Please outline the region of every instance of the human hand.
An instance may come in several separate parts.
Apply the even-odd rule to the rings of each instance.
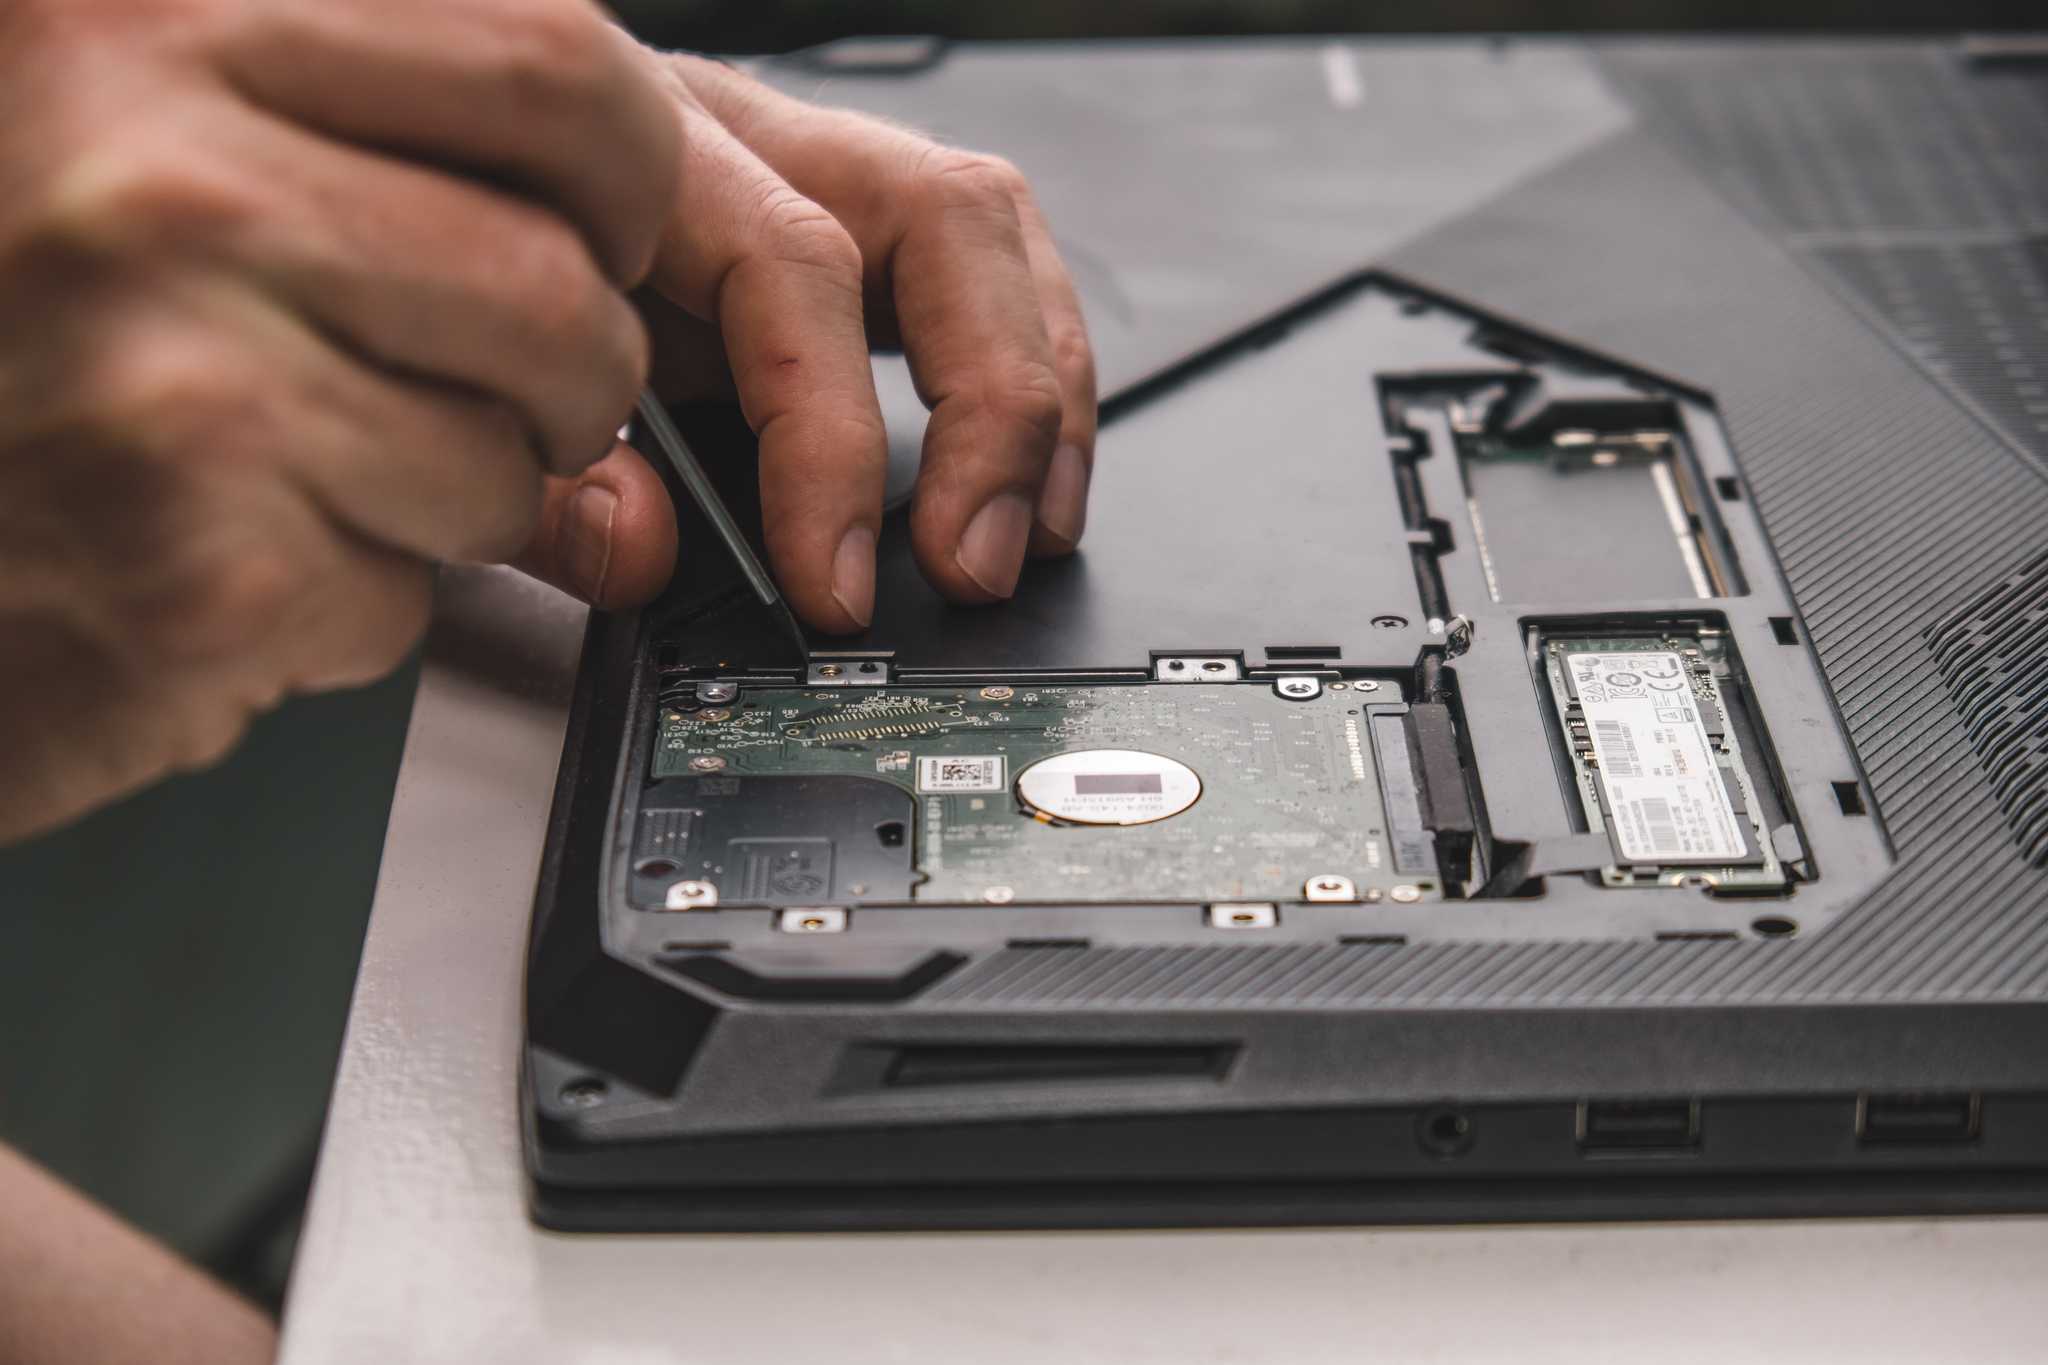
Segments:
[[[606,523],[630,549],[605,561],[603,546],[553,566],[568,574],[597,565],[597,597],[646,595],[667,575],[672,539],[652,477],[612,441],[647,368],[645,330],[623,296],[654,259],[680,158],[674,100],[641,52],[584,0],[108,0],[8,0],[0,9],[0,534],[0,839],[50,825],[168,771],[211,761],[281,695],[363,682],[395,667],[424,627],[434,560],[507,558],[527,545],[542,518],[544,475],[551,516],[608,479],[627,491]]]
[[[1076,294],[1028,187],[1014,168],[858,114],[804,104],[714,61],[681,54],[653,56],[681,112],[683,166],[649,286],[679,307],[649,304],[657,388],[667,397],[734,391],[759,438],[765,531],[772,564],[793,607],[812,625],[835,633],[866,626],[873,606],[875,534],[880,524],[887,451],[869,360],[870,344],[902,347],[931,416],[909,528],[922,572],[946,596],[971,604],[1009,597],[1026,554],[1070,553],[1082,535],[1096,430],[1095,370]]]

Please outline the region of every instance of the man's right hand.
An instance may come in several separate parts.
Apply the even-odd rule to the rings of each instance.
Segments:
[[[648,481],[653,475],[612,441],[648,368],[645,330],[622,294],[646,273],[672,203],[679,134],[674,106],[629,41],[584,0],[8,0],[0,9],[0,699],[0,840],[46,827],[166,772],[211,761],[233,743],[250,716],[286,694],[365,682],[394,668],[424,627],[435,560],[504,560],[528,545],[541,514],[544,475]],[[599,597],[643,597],[668,574],[673,532],[616,537]],[[668,514],[644,487],[619,503],[643,516]]]

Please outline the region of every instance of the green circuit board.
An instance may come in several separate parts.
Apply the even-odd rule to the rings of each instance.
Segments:
[[[1303,701],[1279,696],[1271,682],[1234,683],[863,688],[744,687],[728,704],[668,706],[661,712],[650,776],[660,778],[716,771],[742,775],[853,774],[896,785],[914,796],[915,899],[957,901],[1299,901],[1310,879],[1347,878],[1368,901],[1416,878],[1396,874],[1387,853],[1382,798],[1364,711],[1367,702],[1400,701],[1398,690],[1384,683],[1370,693],[1340,686]],[[1042,758],[1098,750],[1129,750],[1173,759],[1199,775],[1200,795],[1186,809],[1148,824],[1100,825],[1051,821],[1019,802],[1017,780]]]

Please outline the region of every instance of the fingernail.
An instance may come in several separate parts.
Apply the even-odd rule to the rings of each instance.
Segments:
[[[612,529],[619,499],[610,489],[594,483],[579,488],[573,495],[558,528],[557,559],[570,584],[587,600],[595,603],[602,598],[612,550]]]
[[[1085,526],[1089,473],[1086,461],[1079,446],[1070,443],[1059,446],[1050,465],[1041,493],[1037,513],[1038,521],[1051,533],[1070,544],[1078,544]]]
[[[875,534],[868,526],[854,526],[845,533],[835,553],[831,584],[832,595],[844,611],[864,629],[871,621],[875,589]]]
[[[1006,492],[992,499],[977,512],[962,535],[955,557],[959,567],[983,590],[1001,599],[1013,594],[1021,569],[1032,516],[1031,502],[1021,493]]]

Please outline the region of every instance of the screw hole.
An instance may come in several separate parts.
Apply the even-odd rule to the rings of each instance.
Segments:
[[[879,666],[873,662],[864,662],[859,665],[859,672],[866,674],[872,674],[879,671]]]
[[[1752,921],[1751,927],[1757,934],[1769,938],[1787,938],[1797,933],[1798,926],[1795,920],[1785,916],[1771,915],[1760,917]]]
[[[649,858],[638,863],[635,869],[640,875],[659,878],[671,875],[678,870],[677,864],[670,860],[662,858]]]
[[[1831,784],[1834,796],[1843,815],[1854,817],[1867,815],[1867,809],[1858,784],[1853,781],[1836,781]]]
[[[1425,1150],[1440,1156],[1458,1155],[1469,1149],[1473,1140],[1473,1126],[1468,1116],[1461,1111],[1445,1109],[1425,1114],[1418,1127],[1420,1141]]]
[[[886,821],[876,825],[876,835],[881,846],[887,848],[901,848],[904,844],[907,832],[904,821]]]
[[[1186,667],[1185,661],[1176,659],[1169,661],[1167,666],[1170,671],[1183,671]]]
[[[1739,480],[1732,476],[1724,476],[1714,478],[1714,485],[1721,500],[1729,502],[1737,502],[1741,500],[1741,486]]]

